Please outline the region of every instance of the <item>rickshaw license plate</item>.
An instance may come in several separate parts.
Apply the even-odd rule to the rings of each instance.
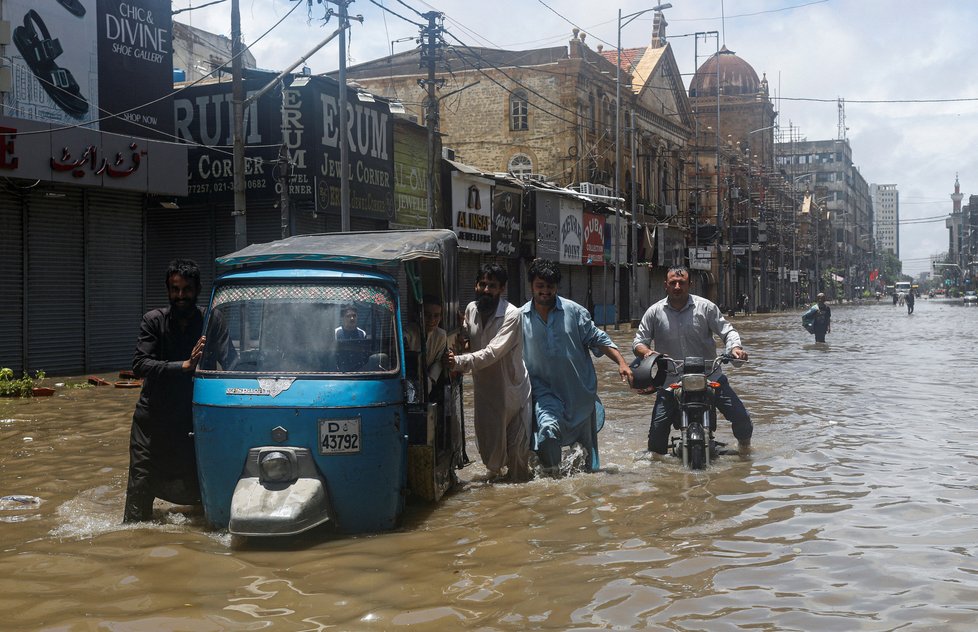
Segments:
[[[319,431],[320,455],[359,453],[361,449],[360,418],[351,419],[319,419]]]

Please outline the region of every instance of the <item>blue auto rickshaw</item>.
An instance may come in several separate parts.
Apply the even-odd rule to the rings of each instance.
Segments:
[[[207,520],[214,526],[244,536],[290,536],[327,523],[347,534],[396,528],[408,495],[435,502],[456,482],[455,472],[464,459],[460,380],[447,377],[430,386],[423,369],[439,359],[427,358],[422,334],[420,349],[405,349],[404,329],[408,322],[422,323],[422,295],[435,295],[442,300],[445,327],[451,337],[457,327],[456,235],[447,229],[304,235],[252,246],[218,259],[217,263],[234,268],[215,280],[205,326],[208,340],[194,379],[194,435],[203,504]]]

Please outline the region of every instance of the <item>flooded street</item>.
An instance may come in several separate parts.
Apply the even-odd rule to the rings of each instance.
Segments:
[[[611,361],[597,361],[609,422],[599,436],[603,471],[562,480],[491,486],[475,481],[485,471],[473,464],[460,473],[467,483],[438,506],[410,505],[401,531],[344,538],[319,530],[287,543],[241,542],[204,526],[203,516],[167,509],[161,523],[122,527],[130,416],[139,391],[108,388],[60,389],[55,397],[0,401],[0,496],[24,496],[0,501],[0,603],[4,630],[394,630],[658,629],[669,630],[973,630],[978,616],[978,403],[974,385],[978,336],[978,310],[953,301],[918,300],[913,316],[889,303],[833,306],[833,326],[826,345],[816,345],[800,324],[800,312],[735,318],[752,362],[727,374],[755,419],[754,454],[748,458],[725,456],[707,472],[689,473],[671,460],[655,463],[643,455],[652,400],[621,388]],[[621,347],[631,347],[628,327],[611,334]],[[719,439],[733,443],[728,424],[721,419]],[[478,458],[470,437],[469,455]]]

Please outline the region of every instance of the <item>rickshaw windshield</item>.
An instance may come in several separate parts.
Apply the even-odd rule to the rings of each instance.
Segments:
[[[204,378],[209,373],[366,374],[395,372],[399,369],[394,296],[387,288],[369,284],[263,282],[227,285],[215,290],[210,319],[225,323],[228,332],[226,344],[232,345],[232,353],[225,353],[206,350],[197,371]],[[225,367],[218,358],[232,358]]]

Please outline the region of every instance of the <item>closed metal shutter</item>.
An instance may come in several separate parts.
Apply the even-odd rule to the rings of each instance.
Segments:
[[[562,279],[560,285],[560,293],[571,300],[587,308],[588,306],[588,288],[587,267],[576,265],[562,265]]]
[[[84,349],[85,309],[84,240],[82,196],[79,189],[58,191],[32,192],[28,199],[27,281],[28,363],[27,369],[33,372],[40,369],[53,374],[66,374],[82,371],[85,365]]]
[[[144,310],[167,306],[168,300],[165,283],[166,270],[170,261],[177,258],[193,259],[200,266],[202,289],[200,303],[206,303],[214,277],[214,266],[213,227],[211,221],[212,210],[202,207],[171,209],[154,208],[150,206],[146,212],[146,238],[145,297]]]
[[[86,254],[87,262],[87,370],[94,371],[112,370],[130,367],[143,309],[143,199],[142,195],[119,192],[92,191],[88,196],[87,229],[88,233]]]
[[[22,205],[19,197],[5,191],[0,197],[0,280],[2,280],[2,300],[0,300],[0,367],[10,367],[15,373],[15,377],[19,377],[24,368],[23,346],[24,324],[24,281],[23,216]]]
[[[459,249],[458,266],[459,306],[463,311],[467,304],[475,299],[475,286],[479,270],[483,262],[480,252]]]
[[[592,314],[596,322],[600,324],[610,324],[614,313],[614,265],[607,266],[595,266],[591,268],[591,290],[594,307]]]

